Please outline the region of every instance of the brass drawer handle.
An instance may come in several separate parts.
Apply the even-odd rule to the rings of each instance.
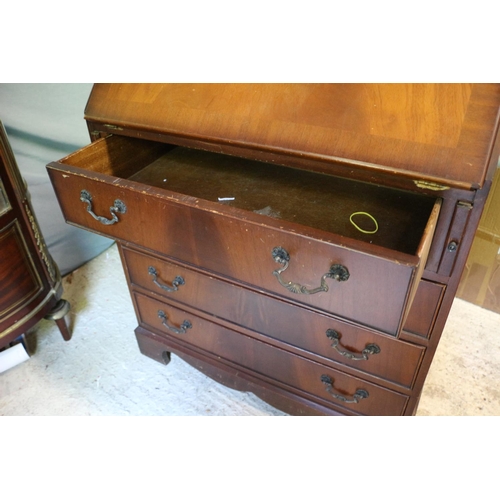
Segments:
[[[192,328],[192,324],[187,320],[186,321],[185,319],[179,329],[167,323],[168,316],[167,315],[164,311],[160,310],[158,310],[158,316],[162,321],[162,325],[166,327],[169,330],[177,334],[185,334],[187,330],[187,329]]]
[[[156,270],[153,266],[148,266],[148,273],[153,277],[152,282],[156,285],[163,290],[169,292],[173,292],[177,291],[179,286],[186,284],[184,280],[181,276],[174,277],[176,278],[172,281],[172,285],[171,287],[161,283],[158,280],[158,274]]]
[[[333,379],[326,375],[321,375],[321,381],[326,387],[327,392],[334,398],[339,400],[345,403],[353,403],[357,404],[363,399],[369,398],[369,392],[363,389],[358,389],[352,397],[352,399],[348,399],[348,398],[342,395],[333,392]]]
[[[80,194],[80,201],[87,203],[86,209],[92,217],[101,223],[105,225],[111,225],[119,221],[116,212],[121,214],[126,213],[126,206],[121,200],[117,199],[114,201],[114,205],[109,208],[113,219],[108,219],[102,216],[96,215],[92,210],[92,197],[90,193],[86,190],[82,190]]]
[[[335,349],[339,354],[353,361],[368,360],[370,355],[374,355],[382,352],[379,346],[371,343],[366,345],[365,349],[361,353],[361,355],[351,352],[347,350],[343,350],[339,349],[340,341],[340,334],[331,328],[326,331],[326,336],[333,341],[331,347]]]
[[[306,294],[308,295],[320,292],[326,292],[330,289],[326,283],[327,278],[336,280],[340,282],[348,280],[350,275],[346,267],[340,264],[336,264],[332,265],[328,273],[324,274],[321,279],[321,284],[318,288],[310,289],[306,288],[306,286],[291,282],[282,281],[281,274],[288,268],[290,257],[287,251],[281,247],[275,247],[272,251],[272,257],[277,263],[283,266],[282,269],[273,270],[273,275],[276,276],[280,284],[291,292],[298,294]]]

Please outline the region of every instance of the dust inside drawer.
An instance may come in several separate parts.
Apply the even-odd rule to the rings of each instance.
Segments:
[[[415,254],[434,205],[434,199],[407,192],[292,168],[192,149],[177,147],[132,176],[131,180],[209,201],[215,202],[333,233],[410,254]]]

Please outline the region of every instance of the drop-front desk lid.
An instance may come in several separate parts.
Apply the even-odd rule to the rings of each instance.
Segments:
[[[135,134],[147,133],[159,140],[186,145],[191,141],[198,146],[223,152],[248,151],[319,161],[326,165],[339,165],[397,175],[414,180],[467,189],[481,187],[497,165],[500,143],[497,139],[500,84],[198,84],[95,84],[85,111],[85,118],[94,128],[108,127],[109,132]]]

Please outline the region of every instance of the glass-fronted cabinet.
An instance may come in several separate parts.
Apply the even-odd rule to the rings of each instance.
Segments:
[[[0,217],[10,209],[10,205],[6,194],[4,186],[1,180],[0,178]]]
[[[20,173],[7,137],[6,131],[0,121],[0,350],[4,349],[31,330],[43,318],[55,320],[64,339],[68,340],[72,337],[64,318],[69,310],[69,303],[61,298],[63,292],[59,270],[49,254],[29,199],[29,193]]]

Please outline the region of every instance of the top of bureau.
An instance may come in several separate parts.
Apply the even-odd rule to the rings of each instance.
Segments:
[[[342,168],[365,175],[391,175],[432,184],[467,189],[481,188],[496,167],[500,145],[498,138],[498,112],[500,104],[500,85],[495,84],[195,84],[95,84],[84,114],[91,129],[136,136],[192,147],[276,162],[290,161],[292,166],[307,168],[319,164],[324,172],[336,174]]]

